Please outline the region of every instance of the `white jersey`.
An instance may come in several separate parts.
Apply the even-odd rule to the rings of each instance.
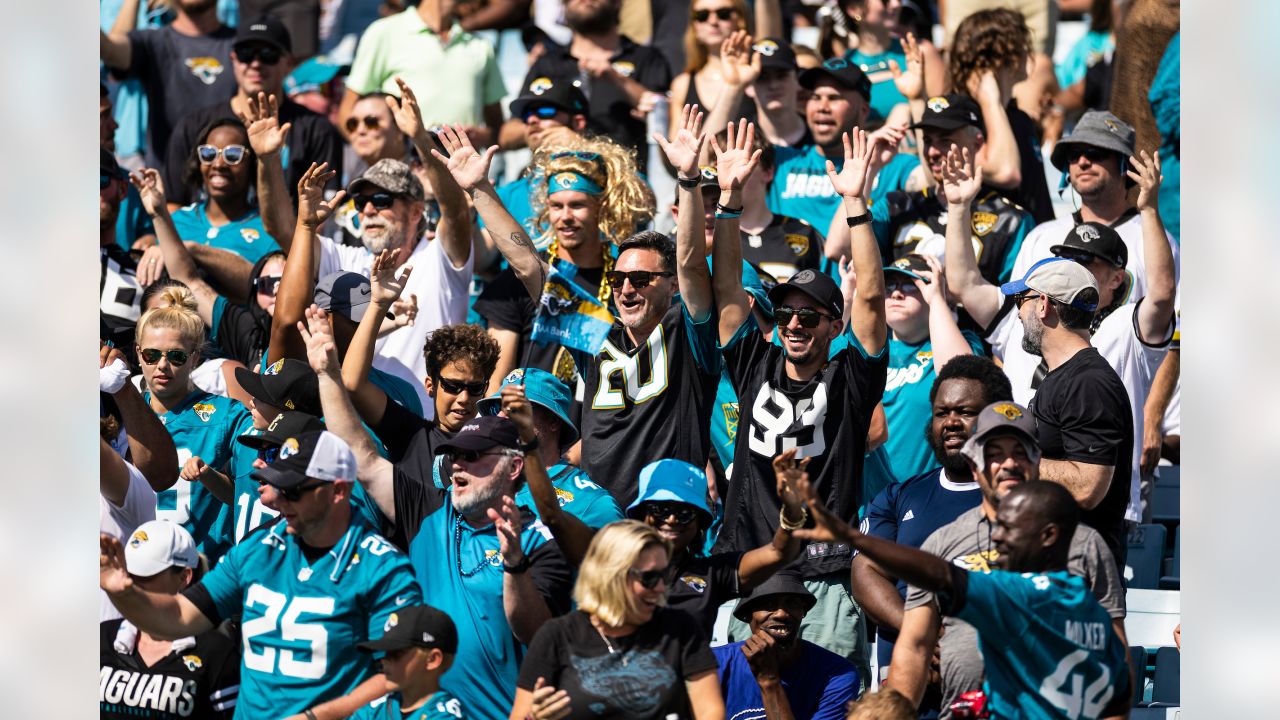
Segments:
[[[129,485],[122,503],[118,506],[108,500],[100,494],[100,531],[123,542],[130,536],[138,526],[155,519],[157,499],[156,494],[140,471],[132,464],[126,461],[126,466],[129,473]],[[100,590],[100,622],[122,617],[104,592]]]

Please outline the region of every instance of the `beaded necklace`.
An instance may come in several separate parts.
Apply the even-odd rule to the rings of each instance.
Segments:
[[[461,562],[462,540],[462,519],[459,515],[455,522],[455,539],[456,561],[457,569],[461,576],[465,578],[474,576],[487,566],[491,565],[489,556],[483,557],[479,564],[469,571],[464,571]]]

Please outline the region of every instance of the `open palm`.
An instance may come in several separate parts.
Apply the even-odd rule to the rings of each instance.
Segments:
[[[327,183],[336,176],[336,171],[330,170],[327,162],[318,164],[313,163],[298,182],[298,223],[314,230],[326,221],[345,197],[345,191],[340,190],[327,203],[323,198],[324,190]]]
[[[751,36],[745,31],[739,30],[732,33],[723,43],[721,49],[721,68],[723,79],[728,85],[745,86],[755,82],[761,73],[761,61],[759,55],[753,52]]]
[[[962,149],[953,144],[943,163],[941,180],[943,193],[949,205],[966,206],[970,204],[979,192],[981,185],[981,168],[976,166],[967,148]]]
[[[1149,209],[1157,209],[1160,184],[1163,179],[1161,172],[1161,165],[1158,151],[1152,156],[1145,151],[1141,151],[1140,156],[1130,156],[1130,163],[1132,167],[1126,174],[1139,186],[1139,192],[1135,206],[1140,210]]]
[[[412,271],[412,266],[406,266],[401,276],[396,278],[396,257],[398,253],[394,250],[387,249],[375,257],[370,273],[371,291],[371,300],[381,305],[390,305],[401,297],[408,279]]]
[[[870,185],[870,178],[877,142],[869,139],[867,134],[861,128],[855,128],[851,133],[843,133],[844,161],[841,170],[837,173],[833,162],[827,161],[827,174],[838,194],[847,198],[862,198]]]
[[[272,155],[279,152],[285,143],[288,133],[291,128],[291,123],[279,124],[278,102],[275,96],[259,92],[256,97],[251,95],[247,100],[248,112],[241,114],[240,119],[245,124],[251,148],[259,157]]]
[[[722,149],[713,140],[713,149],[716,155],[718,180],[722,191],[729,192],[742,187],[758,165],[761,151],[754,148],[755,125],[741,119],[736,128],[731,122],[726,129],[726,148]]]
[[[448,157],[433,149],[433,155],[444,163],[455,180],[464,191],[470,192],[487,179],[491,160],[497,150],[497,146],[491,146],[483,153],[479,153],[473,145],[461,125],[443,126],[440,135],[445,150],[449,153]]]
[[[419,134],[423,129],[423,122],[419,106],[415,95],[412,90],[402,78],[396,76],[395,80],[402,96],[398,99],[390,94],[385,98],[398,129],[404,134],[411,138],[418,138]]]
[[[704,115],[696,105],[686,105],[682,107],[680,124],[674,138],[668,139],[655,132],[654,139],[658,142],[672,166],[677,169],[679,175],[688,178],[695,177],[698,172],[698,160],[707,137],[701,131],[701,126]]]

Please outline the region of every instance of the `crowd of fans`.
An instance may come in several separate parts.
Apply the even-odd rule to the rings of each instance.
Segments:
[[[1124,716],[1134,693],[1124,625],[1127,532],[1150,516],[1150,492],[1161,463],[1178,463],[1179,60],[1177,0],[149,0],[102,0],[100,105],[101,716],[105,718],[647,718],[703,720],[958,717],[1098,718]],[[1067,53],[1054,51],[1068,20],[1083,19]]]

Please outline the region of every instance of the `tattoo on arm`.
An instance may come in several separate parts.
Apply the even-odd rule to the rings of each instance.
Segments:
[[[547,267],[546,263],[542,261],[541,257],[535,245],[526,233],[518,231],[513,233],[510,238],[511,242],[516,245],[525,248],[534,256],[538,263],[539,287],[545,287],[547,279]]]

